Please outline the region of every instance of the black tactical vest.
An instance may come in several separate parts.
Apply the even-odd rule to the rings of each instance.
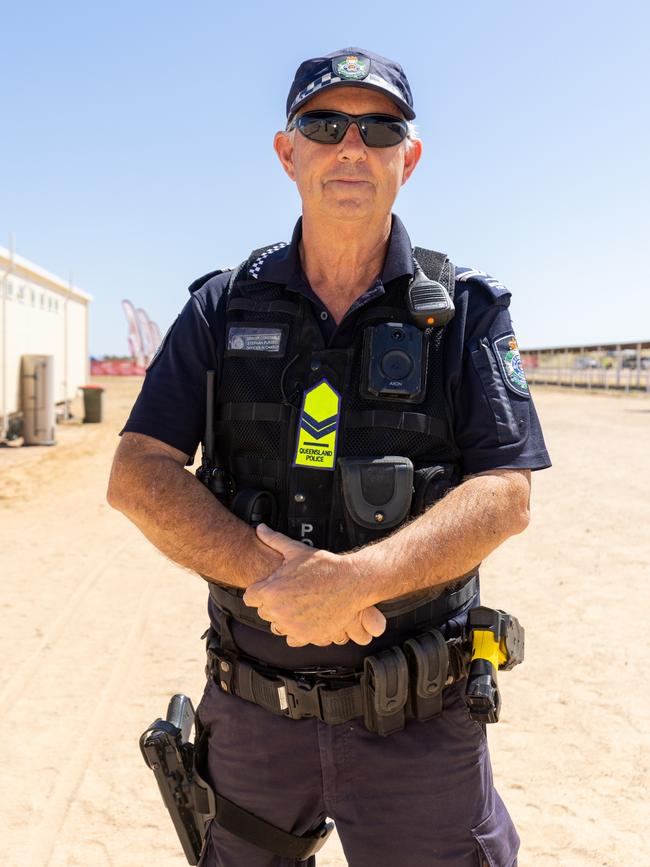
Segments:
[[[270,493],[275,502],[274,528],[289,536],[334,552],[346,551],[381,537],[412,516],[417,516],[458,481],[458,452],[454,444],[450,414],[445,397],[443,357],[444,328],[428,328],[424,333],[426,390],[417,403],[363,396],[362,379],[369,360],[363,356],[365,330],[382,323],[409,323],[405,294],[408,278],[390,282],[384,295],[360,308],[354,332],[344,344],[327,349],[309,300],[281,285],[257,281],[248,273],[256,252],[231,282],[226,309],[226,338],[221,375],[215,394],[215,433],[220,463],[231,477],[234,496],[230,507],[238,513],[237,503],[259,490]],[[295,466],[296,453],[304,392],[324,381],[340,395],[334,470]],[[357,464],[352,458],[383,458],[390,456],[410,459],[414,469],[406,494],[397,479],[402,470],[389,460]],[[453,265],[446,259],[448,284],[453,294]]]

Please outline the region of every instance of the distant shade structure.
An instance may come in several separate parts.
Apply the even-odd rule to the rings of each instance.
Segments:
[[[129,299],[122,300],[122,306],[127,320],[128,330],[127,338],[130,352],[134,363],[139,367],[146,367],[153,357],[161,341],[160,331],[156,323],[151,321],[143,308],[135,308]]]
[[[122,301],[122,307],[127,320],[128,330],[127,341],[128,339],[129,350],[134,363],[139,367],[145,367],[148,361],[145,356],[145,352],[143,343],[140,332],[140,328],[136,311],[133,305],[127,298]]]

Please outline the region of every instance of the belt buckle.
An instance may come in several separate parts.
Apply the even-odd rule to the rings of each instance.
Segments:
[[[317,682],[310,688],[305,681],[297,680],[288,677],[280,676],[279,679],[283,685],[278,687],[278,696],[281,710],[287,716],[295,720],[308,716],[322,719],[322,707],[318,690],[322,684]]]

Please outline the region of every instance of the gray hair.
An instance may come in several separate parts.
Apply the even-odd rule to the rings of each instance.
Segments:
[[[407,136],[404,142],[406,151],[411,149],[414,141],[419,140],[419,131],[416,125],[411,121],[407,121]]]

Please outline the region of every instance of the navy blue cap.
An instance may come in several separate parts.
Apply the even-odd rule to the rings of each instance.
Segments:
[[[339,50],[323,56],[304,61],[297,70],[287,100],[287,118],[291,118],[302,105],[318,92],[328,87],[345,85],[370,88],[385,94],[400,108],[407,120],[413,120],[415,115],[411,90],[406,76],[401,66],[396,62],[360,48],[351,47]]]

